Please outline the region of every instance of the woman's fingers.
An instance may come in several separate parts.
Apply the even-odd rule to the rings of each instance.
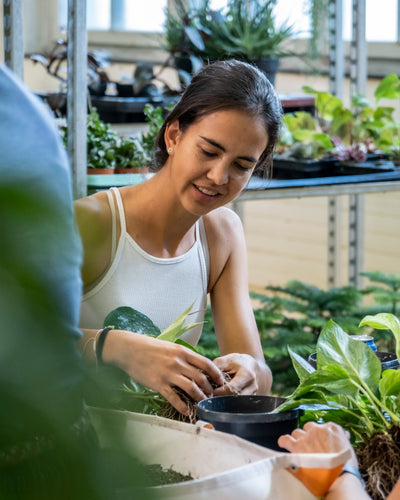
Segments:
[[[283,435],[279,437],[277,442],[280,447],[286,449],[291,452],[296,441],[291,435]]]
[[[234,353],[214,359],[214,362],[221,370],[230,375],[231,379],[213,391],[215,395],[235,394],[248,395],[256,394],[258,389],[255,367],[256,360],[251,356],[244,354]]]

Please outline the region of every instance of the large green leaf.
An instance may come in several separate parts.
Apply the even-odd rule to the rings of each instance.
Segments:
[[[120,306],[109,313],[106,317],[103,325],[104,327],[111,326],[116,329],[129,331],[152,336],[156,336],[160,335],[161,331],[146,315],[131,307],[127,306]]]
[[[393,73],[386,76],[380,83],[376,89],[374,94],[377,101],[382,98],[395,99],[400,98],[400,81],[397,75]]]
[[[303,358],[295,352],[291,350],[289,346],[288,347],[288,352],[292,360],[293,366],[299,378],[300,382],[304,380],[309,374],[315,371],[315,369]]]
[[[386,329],[391,330],[395,338],[396,342],[396,355],[399,360],[400,358],[400,322],[398,318],[394,315],[390,313],[380,313],[373,316],[365,316],[360,322],[359,326],[370,326],[376,329]]]
[[[351,336],[345,333],[339,325],[330,320],[321,332],[317,346],[317,358],[319,366],[336,365],[345,369],[348,373],[350,377],[360,383],[361,381],[373,391],[377,388],[381,374],[381,365],[379,360],[371,348],[362,342],[351,339]]]

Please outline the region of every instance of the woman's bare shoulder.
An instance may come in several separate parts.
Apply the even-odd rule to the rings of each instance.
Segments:
[[[110,216],[111,215],[109,205],[108,198],[105,191],[102,191],[86,197],[79,199],[74,202],[74,209],[76,221],[81,232],[83,231],[87,234],[97,233],[100,230],[109,230]]]
[[[111,237],[111,226],[112,228],[111,213],[107,195],[104,191],[75,201],[74,204],[75,215],[83,246],[84,252],[84,256],[82,270],[82,276],[84,284],[88,286],[101,276],[109,264],[110,257]]]
[[[243,233],[243,226],[240,218],[234,211],[227,207],[221,207],[204,216],[204,221],[207,233],[207,234],[218,239],[222,238],[226,238],[230,235],[234,236]]]

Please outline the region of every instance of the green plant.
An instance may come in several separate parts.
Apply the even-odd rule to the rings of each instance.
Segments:
[[[116,132],[112,131],[109,124],[101,120],[95,108],[93,108],[87,119],[87,164],[88,168],[108,168],[125,167],[138,168],[149,165],[153,160],[153,148],[155,139],[163,123],[163,111],[161,107],[156,107],[147,103],[144,109],[145,121],[148,126],[146,131],[135,137],[120,137]],[[65,146],[67,146],[68,138],[68,130],[66,125],[62,125],[60,132]],[[173,104],[167,106],[167,111],[171,109]]]
[[[377,271],[362,272],[361,275],[367,277],[371,283],[371,284],[361,291],[364,294],[372,294],[375,302],[377,303],[381,311],[383,307],[387,307],[387,311],[395,315],[399,313],[398,309],[400,301],[400,276],[393,274],[385,273]],[[372,284],[374,283],[378,283],[378,285]]]
[[[169,57],[165,65],[172,65],[177,69],[179,78],[182,83],[188,83],[191,78],[191,73],[195,73],[199,71],[203,64],[202,55],[205,48],[204,39],[210,35],[210,30],[203,24],[209,10],[209,0],[190,0],[186,2],[183,0],[176,0],[173,8],[169,6],[165,9],[165,42],[164,47],[169,53]],[[179,59],[189,59],[188,67],[185,69],[179,68]]]
[[[379,84],[374,92],[375,102],[375,107],[363,95],[357,94],[352,97],[350,107],[346,107],[341,99],[328,92],[317,91],[309,87],[303,87],[303,91],[315,95],[315,117],[310,113],[304,112],[284,115],[284,126],[278,147],[278,152],[287,156],[314,158],[320,158],[327,155],[342,160],[365,161],[369,153],[379,152],[394,155],[400,148],[398,137],[400,126],[395,120],[393,107],[377,105],[383,99],[396,99],[400,97],[400,83],[396,74],[388,74]]]
[[[100,119],[96,109],[93,109],[87,118],[87,164],[88,168],[115,168],[116,164],[116,150],[118,143],[118,136],[115,132],[111,130],[109,125]],[[64,138],[67,138],[67,134],[65,134]]]
[[[277,149],[277,153],[280,158],[288,157],[293,158],[318,160],[324,158],[334,151],[335,146],[328,134],[321,131],[316,118],[308,112],[300,111],[295,113],[287,113],[283,115],[281,132]]]
[[[95,378],[87,379],[86,395],[88,403],[94,406],[108,407],[162,416],[167,411],[171,411],[168,401],[159,393],[146,387],[130,378],[127,374],[112,366],[101,366],[96,368],[102,372],[102,381],[107,380],[106,387],[98,387],[95,382]],[[193,306],[186,309],[175,321],[162,331],[144,314],[128,306],[121,306],[111,311],[104,320],[104,326],[111,326],[117,329],[121,329],[155,337],[161,340],[177,343],[195,351],[195,348],[180,338],[185,332],[198,325],[198,323],[185,324]]]
[[[290,354],[299,379],[299,386],[276,411],[281,411],[300,406],[306,411],[301,420],[302,425],[306,420],[335,422],[349,431],[352,443],[356,450],[359,460],[361,472],[367,484],[367,489],[374,499],[385,499],[399,476],[399,469],[393,474],[393,457],[397,457],[400,446],[400,370],[391,369],[383,371],[379,359],[371,348],[363,343],[352,339],[338,324],[330,320],[320,334],[317,345],[317,369],[315,370],[300,356],[290,350]],[[367,316],[362,319],[359,326],[367,326],[391,331],[396,341],[396,356],[400,358],[400,320],[390,313],[381,313],[374,316]]]
[[[283,42],[292,36],[294,32],[292,26],[285,23],[278,25],[275,18],[275,8],[278,0],[254,0],[250,2],[246,0],[229,0],[225,12],[220,11],[217,15],[209,16],[207,26],[211,32],[211,36],[205,40],[205,49],[207,56],[211,59],[220,59],[231,57],[252,61],[267,57],[282,57],[289,54],[282,46]]]
[[[296,389],[278,411],[302,405],[322,405],[319,412],[312,406],[306,412],[304,420],[316,420],[320,418],[338,423],[350,431],[353,444],[364,442],[376,432],[386,432],[393,424],[400,425],[400,401],[397,397],[400,383],[400,372],[393,370],[383,372],[378,358],[369,346],[354,340],[333,320],[329,320],[321,332],[317,344],[317,369],[308,366],[305,360],[289,349],[290,355],[300,382]],[[396,317],[388,313],[383,313],[373,316],[367,316],[360,322],[360,326],[367,325],[391,330],[396,339],[396,352],[399,353],[400,323]]]

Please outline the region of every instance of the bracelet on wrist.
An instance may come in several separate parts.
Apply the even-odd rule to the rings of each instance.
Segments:
[[[358,468],[351,464],[352,463],[347,462],[343,467],[340,476],[346,473],[349,473],[353,475],[359,479],[364,489],[366,488],[365,482],[361,475],[361,474]]]
[[[105,340],[107,335],[113,328],[111,327],[107,327],[100,330],[98,331],[95,338],[95,342],[94,346],[96,359],[97,364],[103,364],[102,354]]]

